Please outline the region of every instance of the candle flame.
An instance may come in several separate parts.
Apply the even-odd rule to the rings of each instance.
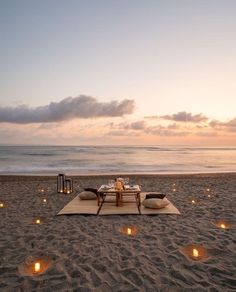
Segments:
[[[211,190],[208,188],[205,190],[208,192]]]
[[[192,200],[192,203],[195,204],[196,203],[195,200]]]
[[[43,202],[46,203],[47,201],[47,199],[43,199]]]
[[[36,219],[36,224],[40,224],[41,223],[40,219]]]
[[[194,248],[193,251],[193,255],[194,257],[198,257],[199,255],[199,254],[198,250]]]
[[[127,234],[130,235],[132,234],[132,232],[131,228],[127,228]]]
[[[40,262],[36,262],[34,265],[34,272],[39,272],[41,268]]]
[[[4,204],[2,203],[0,203],[0,207],[3,208],[4,206]]]
[[[220,226],[222,229],[225,229],[226,227],[227,226],[223,223],[221,223]]]
[[[173,191],[175,192],[176,190],[174,187]]]

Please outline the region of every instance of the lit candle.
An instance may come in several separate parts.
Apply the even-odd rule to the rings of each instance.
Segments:
[[[36,224],[40,224],[41,223],[40,219],[36,219],[35,223],[36,221]]]
[[[44,189],[41,189],[41,192],[44,192]]]
[[[132,232],[131,228],[127,228],[127,234],[130,235],[132,234]]]
[[[70,192],[71,191],[67,190],[67,194],[70,194]]]
[[[208,195],[209,199],[211,196],[209,193]]]
[[[2,203],[0,203],[0,207],[3,208],[4,206],[4,204]]]
[[[195,204],[196,203],[195,200],[192,200],[192,203]]]
[[[47,201],[46,197],[45,199],[44,197],[43,202],[46,203]]]
[[[173,191],[174,192],[177,190],[174,188]]]
[[[199,254],[198,250],[194,248],[193,251],[193,257],[198,257],[199,255]]]
[[[36,262],[34,265],[34,272],[37,272],[35,273],[40,272],[41,267],[40,262]]]
[[[223,223],[221,223],[220,226],[222,229],[225,229],[226,227],[227,226]]]
[[[205,190],[208,192],[211,190],[208,188]]]

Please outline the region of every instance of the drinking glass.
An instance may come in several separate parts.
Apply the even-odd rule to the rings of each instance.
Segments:
[[[114,187],[114,181],[115,180],[111,179],[109,180],[108,181],[108,186],[112,188]]]
[[[129,184],[129,177],[125,177],[124,180],[124,184],[127,185]]]

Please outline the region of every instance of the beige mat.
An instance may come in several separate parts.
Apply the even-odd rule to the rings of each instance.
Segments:
[[[97,200],[80,200],[77,195],[73,200],[68,203],[57,215],[76,214],[88,214],[97,215],[98,209]],[[102,206],[100,210],[99,215],[110,215],[137,214],[138,216],[139,212],[137,206],[135,202],[130,203],[124,202],[122,205],[117,207],[115,204],[115,198],[106,198],[106,202]],[[179,210],[171,203],[163,209],[148,209],[141,205],[140,208],[141,214],[147,215],[158,214],[180,214]],[[146,193],[141,193],[141,203],[145,197]]]
[[[65,206],[64,206],[62,210],[61,209],[57,215],[76,214],[91,214],[96,215],[98,210],[97,200],[80,200],[78,196],[76,196],[76,197]]]

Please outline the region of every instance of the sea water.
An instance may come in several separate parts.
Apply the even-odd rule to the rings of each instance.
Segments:
[[[236,172],[236,147],[200,147],[154,146],[0,146],[0,173],[9,174],[56,174],[62,172],[69,174],[92,174],[133,173],[201,173],[224,172]]]

